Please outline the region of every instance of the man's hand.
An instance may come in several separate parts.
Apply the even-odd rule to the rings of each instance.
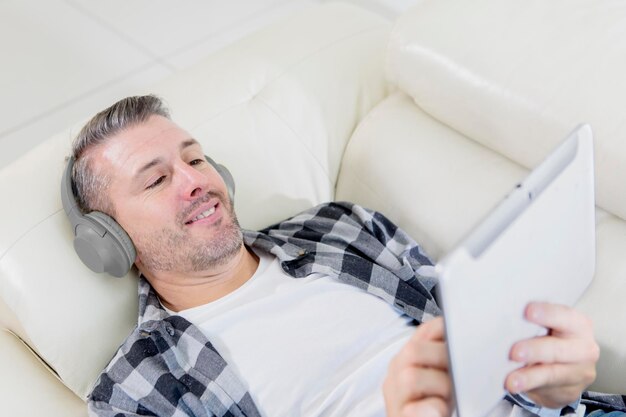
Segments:
[[[451,413],[451,382],[448,372],[448,358],[444,338],[443,318],[437,318],[419,326],[408,342],[391,362],[383,386],[383,392],[386,405],[387,417],[407,417],[411,416],[428,417],[449,417]]]
[[[510,373],[505,380],[505,388],[512,393],[523,392],[537,404],[551,408],[560,408],[578,399],[582,391],[596,379],[595,365],[599,357],[599,348],[594,338],[592,323],[587,317],[569,307],[545,303],[530,303],[524,314],[529,321],[549,329],[548,335],[525,340],[514,344],[510,352],[510,359],[524,364],[524,366]]]

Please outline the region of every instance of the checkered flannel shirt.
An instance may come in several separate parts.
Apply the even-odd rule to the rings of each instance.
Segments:
[[[88,399],[89,414],[110,417],[153,415],[164,417],[195,416],[261,416],[244,383],[200,330],[182,317],[168,314],[162,307],[155,292],[144,278],[139,279],[139,313],[138,324],[102,373]],[[432,263],[412,239],[382,215],[348,203],[327,203],[259,232],[244,231],[244,240],[247,246],[276,255],[286,273],[295,278],[304,277],[312,273],[323,273],[367,291],[401,310],[405,314],[413,318],[416,325],[441,313],[433,296],[434,279],[427,277],[426,269],[432,269]],[[518,403],[526,409],[548,416],[559,415],[559,410],[540,409],[520,398]]]

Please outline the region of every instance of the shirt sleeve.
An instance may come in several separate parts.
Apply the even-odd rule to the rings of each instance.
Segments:
[[[509,401],[523,408],[540,417],[557,417],[569,415],[575,415],[577,409],[580,404],[580,398],[573,402],[561,408],[553,408],[543,407],[536,404],[527,396],[522,393],[520,394],[508,394],[505,398]]]

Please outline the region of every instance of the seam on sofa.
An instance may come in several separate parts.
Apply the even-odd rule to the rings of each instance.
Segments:
[[[318,55],[323,51],[353,38],[367,34],[385,28],[389,28],[389,23],[384,23],[366,28],[362,30],[339,39],[333,40],[332,42],[322,46],[286,67],[282,72],[275,76],[275,78],[267,82],[255,95],[259,94],[269,86],[281,78],[296,67]]]
[[[350,167],[343,167],[342,165],[342,170],[344,170],[344,175],[348,175],[350,176],[365,189],[368,191],[368,194],[374,195],[377,201],[383,202],[385,205],[385,214],[391,216],[395,214],[395,210],[390,206],[387,203],[388,200],[382,198],[381,194],[372,188],[369,184],[362,180],[361,176],[357,174],[357,172]],[[366,208],[377,210],[367,205]],[[378,211],[383,211],[382,209],[378,209]],[[336,195],[336,189],[335,192]]]
[[[298,140],[299,144],[304,148],[313,159],[320,167],[326,176],[329,182],[330,188],[334,189],[334,182],[330,176],[330,174],[322,162],[316,157],[314,153],[305,143],[305,142],[296,130],[282,117],[280,113],[273,108],[266,100],[261,97],[257,95],[255,98],[257,100],[267,107],[294,135]]]
[[[347,151],[354,137],[358,135],[368,124],[372,123],[372,119],[376,118],[379,112],[379,105],[385,101],[395,96],[407,95],[396,88],[391,88],[385,97],[374,106],[370,110],[360,121],[353,130],[350,136],[347,140],[343,149],[341,155],[337,179],[341,176],[344,169],[348,169],[344,165],[344,159]],[[336,194],[336,188],[339,181],[337,180],[335,187],[335,196]],[[396,87],[392,84],[388,84],[392,87]],[[354,171],[350,172],[354,174]]]
[[[23,339],[16,333],[9,329],[4,329],[4,331],[8,333],[13,337],[14,337],[34,356],[40,363],[43,367],[65,386],[66,386],[62,379],[61,379],[59,375],[43,358],[40,354]]]
[[[5,255],[18,243],[27,235],[41,224],[50,218],[62,211],[62,209],[58,209],[60,210],[57,210],[51,214],[43,218],[43,219],[36,223],[26,231],[24,232],[15,239],[0,256],[0,262],[1,262]]]

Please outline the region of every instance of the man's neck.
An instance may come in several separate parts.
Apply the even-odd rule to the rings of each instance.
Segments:
[[[255,273],[259,263],[259,258],[243,244],[240,251],[228,262],[213,269],[189,274],[185,274],[166,272],[157,272],[141,271],[158,294],[162,304],[170,310],[177,312],[211,302],[226,296],[240,287],[250,279]]]

